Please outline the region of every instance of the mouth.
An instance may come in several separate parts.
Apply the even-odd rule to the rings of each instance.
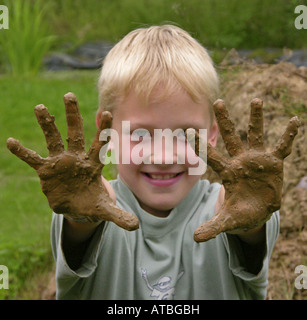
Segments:
[[[185,172],[173,173],[153,173],[143,172],[144,179],[151,184],[155,186],[160,186],[158,187],[165,186],[170,186],[176,183],[180,180],[184,173]]]
[[[179,173],[168,173],[160,174],[148,173],[144,173],[146,176],[152,179],[166,180],[169,179],[173,178],[180,175],[181,174],[183,173],[181,172]]]

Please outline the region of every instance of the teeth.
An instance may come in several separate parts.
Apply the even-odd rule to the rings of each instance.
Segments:
[[[154,174],[149,174],[152,179],[158,179],[163,180],[172,178],[176,176],[178,174],[168,174],[164,175]]]

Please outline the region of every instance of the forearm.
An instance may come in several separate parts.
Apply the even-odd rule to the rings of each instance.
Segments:
[[[65,256],[67,262],[71,269],[76,270],[81,264],[83,257],[93,235],[96,229],[102,222],[93,223],[89,222],[76,222],[69,220],[65,218],[63,224],[63,249]]]

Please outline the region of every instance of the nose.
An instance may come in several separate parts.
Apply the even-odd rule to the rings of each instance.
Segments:
[[[181,142],[177,141],[177,139],[172,137],[167,139],[167,137],[164,139],[155,141],[152,143],[151,154],[151,163],[161,165],[180,164],[184,164],[185,154],[185,144]]]
[[[173,150],[171,150],[175,148],[170,148],[166,146],[164,146],[163,145],[162,150],[153,150],[153,152],[151,156],[151,160],[153,164],[167,165],[177,163],[177,153]]]

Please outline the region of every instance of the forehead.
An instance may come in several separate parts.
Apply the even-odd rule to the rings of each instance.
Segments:
[[[151,129],[159,128],[163,129],[168,128],[173,129],[180,128],[184,129],[190,127],[199,128],[209,128],[210,122],[209,102],[205,99],[199,102],[195,102],[185,91],[181,90],[163,98],[163,96],[157,91],[152,94],[147,102],[142,98],[136,95],[135,91],[131,90],[126,98],[117,105],[113,113],[113,127],[117,122],[130,120],[131,128],[139,128],[141,127]]]

